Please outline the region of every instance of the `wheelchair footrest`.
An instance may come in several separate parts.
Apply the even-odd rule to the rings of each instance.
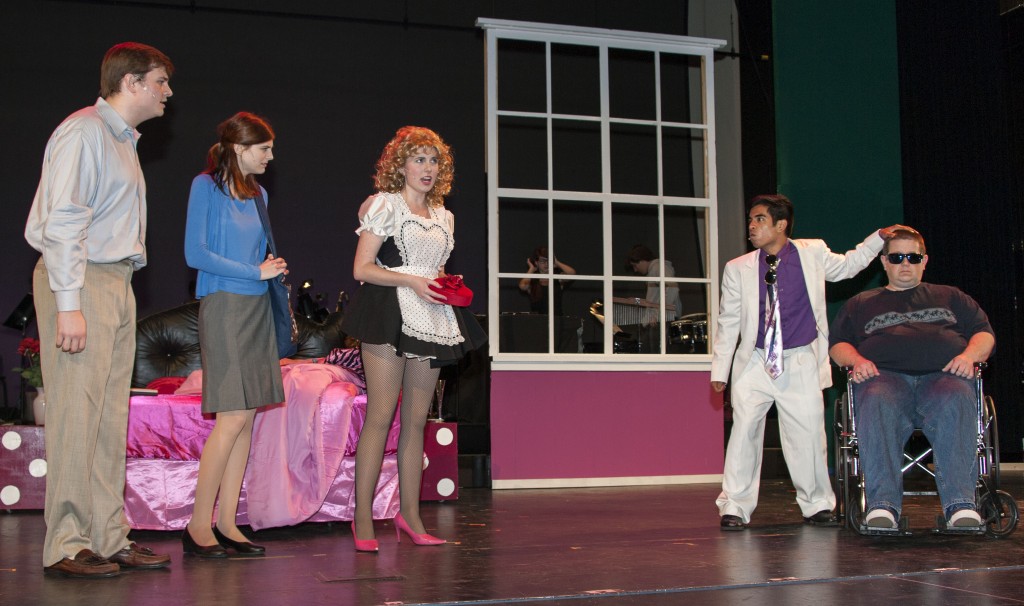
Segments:
[[[895,528],[886,528],[872,527],[865,524],[861,515],[857,515],[855,518],[857,533],[866,536],[908,537],[914,535],[909,529],[909,517],[901,516]]]
[[[982,525],[973,527],[954,527],[948,526],[946,519],[941,514],[936,517],[936,527],[932,530],[932,534],[967,536],[984,536],[986,532],[986,525]]]

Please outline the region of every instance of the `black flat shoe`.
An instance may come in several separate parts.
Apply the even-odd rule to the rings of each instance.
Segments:
[[[804,522],[811,525],[825,527],[835,527],[839,525],[836,517],[830,510],[822,510],[811,516],[804,518]]]
[[[265,555],[266,550],[264,546],[257,545],[247,541],[235,541],[228,538],[222,534],[215,525],[213,531],[215,537],[220,544],[232,549],[240,556],[261,556]]]
[[[746,525],[739,516],[731,515],[724,515],[721,517],[720,524],[721,530],[726,531],[737,531],[745,529]]]
[[[226,558],[228,554],[223,545],[219,543],[211,546],[202,546],[197,544],[191,536],[186,526],[182,534],[182,542],[184,554],[194,555],[201,558]]]

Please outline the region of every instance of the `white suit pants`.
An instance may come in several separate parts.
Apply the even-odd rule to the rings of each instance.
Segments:
[[[720,515],[736,515],[747,524],[757,504],[761,470],[765,419],[772,404],[777,405],[782,449],[796,493],[796,500],[804,517],[809,517],[820,511],[834,509],[835,499],[828,474],[823,402],[816,359],[810,345],[784,351],[785,370],[778,379],[772,380],[764,369],[763,352],[752,356],[746,368],[738,374],[731,388],[733,412],[733,424],[726,454],[723,478],[723,489],[717,500]]]

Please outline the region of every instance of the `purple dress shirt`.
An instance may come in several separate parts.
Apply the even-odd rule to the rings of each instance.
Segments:
[[[816,339],[817,331],[798,251],[792,241],[788,241],[778,254],[779,263],[776,270],[779,293],[779,306],[783,346],[786,350],[808,345]],[[764,348],[765,325],[764,320],[767,286],[762,278],[759,285],[759,306],[760,318],[756,348]],[[758,255],[761,276],[765,275],[769,269],[765,260],[766,254],[763,250]]]

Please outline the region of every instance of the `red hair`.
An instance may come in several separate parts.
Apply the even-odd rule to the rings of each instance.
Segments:
[[[388,142],[376,164],[375,185],[380,192],[400,193],[405,185],[405,178],[398,170],[404,166],[407,159],[415,154],[421,148],[433,149],[438,154],[438,172],[435,184],[427,194],[427,202],[430,206],[439,207],[443,205],[445,196],[450,192],[454,176],[454,163],[450,148],[435,132],[427,128],[414,126],[405,126],[398,130],[392,140]]]

